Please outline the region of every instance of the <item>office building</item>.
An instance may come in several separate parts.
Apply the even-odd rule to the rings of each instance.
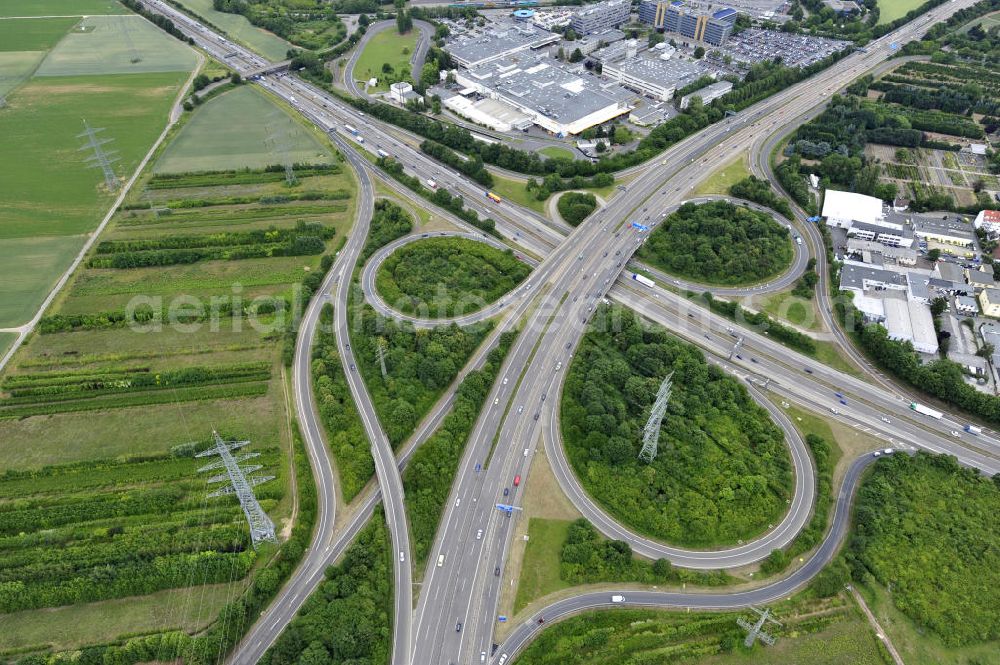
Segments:
[[[736,22],[737,14],[736,10],[728,7],[714,10],[710,7],[690,6],[680,0],[644,0],[640,5],[638,15],[641,22],[651,25],[655,28],[670,33],[675,33],[687,38],[717,46],[723,45],[731,34]]]
[[[628,22],[632,3],[628,0],[606,0],[593,5],[588,5],[575,12],[570,22],[570,27],[577,35],[586,35],[596,32],[618,27]]]
[[[984,315],[994,318],[1000,318],[1000,289],[994,288],[985,288],[979,294],[978,299]]]

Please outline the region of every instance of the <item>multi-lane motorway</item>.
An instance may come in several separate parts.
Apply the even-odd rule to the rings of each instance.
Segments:
[[[558,416],[555,406],[562,377],[592,309],[607,292],[648,317],[664,323],[721,358],[728,358],[730,324],[700,309],[692,319],[687,301],[665,290],[641,290],[619,278],[621,257],[628,258],[641,240],[620,223],[636,218],[654,220],[657,213],[680,203],[683,196],[714,165],[749,148],[757,138],[822,103],[823,98],[885,59],[889,42],[910,40],[932,22],[973,3],[963,0],[934,9],[929,20],[919,19],[822,73],[672,147],[657,163],[635,168],[636,181],[550,252],[551,242],[562,234],[530,213],[506,203],[496,209],[482,204],[482,189],[423,157],[398,131],[365,119],[369,139],[401,160],[412,173],[429,174],[466,195],[480,213],[494,216],[502,233],[530,253],[545,257],[532,277],[533,287],[511,307],[506,325],[521,321],[522,329],[469,442],[424,579],[414,629],[409,631],[409,559],[398,472],[373,416],[369,429],[395,549],[397,590],[394,663],[480,662],[490,658],[497,603],[514,518],[492,507],[502,500],[517,507],[535,447],[541,439],[549,446]],[[741,329],[750,361],[733,364],[718,359],[743,379],[770,378],[769,391],[826,406],[838,387],[851,398],[838,417],[848,418],[897,443],[957,453],[963,461],[988,471],[996,469],[1000,441],[984,436],[973,445],[947,435],[954,422],[931,421],[911,413],[896,393],[840,374],[794,354],[765,336]],[[267,86],[327,132],[361,118],[356,111],[292,77],[269,78]],[[154,0],[153,8],[169,16],[205,50],[242,71],[259,71],[268,65],[168,6]],[[291,613],[275,606],[259,625],[262,644],[275,636]],[[632,595],[631,601],[716,607],[720,601],[704,596],[675,599]],[[319,539],[301,568],[329,560],[346,542],[342,536],[329,551]],[[349,276],[357,254],[346,250],[329,278]],[[770,587],[777,597],[795,589],[808,575],[799,573]],[[604,602],[600,598],[580,597],[578,603],[552,610],[557,614]],[[360,174],[370,168],[355,156],[351,145],[341,144]],[[362,411],[368,406],[361,382],[351,386]],[[350,363],[344,327],[338,319],[342,355]],[[338,282],[338,312],[346,287],[346,278]],[[822,547],[836,547],[836,529]],[[233,660],[242,661],[251,651],[238,651]],[[307,576],[297,572],[286,589]],[[360,524],[354,519],[345,531],[350,535]],[[757,601],[730,596],[737,605]],[[370,495],[365,508],[373,506],[378,497]],[[514,487],[513,477],[521,475],[521,487]],[[530,634],[520,628],[511,637]],[[290,599],[292,611],[302,600]],[[703,332],[690,331],[700,321]],[[507,653],[524,643],[514,641]],[[370,184],[361,194],[370,198]]]

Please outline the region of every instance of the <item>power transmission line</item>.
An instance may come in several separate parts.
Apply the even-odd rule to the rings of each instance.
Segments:
[[[110,193],[116,191],[121,184],[111,165],[120,159],[116,150],[107,150],[103,147],[114,140],[110,138],[98,138],[97,134],[106,128],[91,128],[85,119],[83,123],[85,128],[84,132],[78,134],[76,138],[86,138],[86,144],[77,151],[91,150],[93,154],[84,160],[89,168],[102,168],[106,186]]]
[[[648,420],[644,428],[643,437],[643,446],[639,454],[639,459],[648,463],[652,463],[656,456],[658,448],[658,441],[661,423],[665,413],[671,395],[673,371],[663,381],[659,389]]]
[[[750,609],[759,615],[759,619],[753,623],[741,617],[737,618],[737,624],[743,629],[749,631],[743,645],[748,648],[752,647],[754,643],[758,639],[766,645],[771,646],[775,643],[775,638],[762,630],[765,623],[769,621],[777,625],[781,626],[782,624],[770,617],[770,612],[769,608],[762,611],[752,607]]]
[[[236,494],[250,528],[250,533],[254,549],[262,541],[276,542],[274,524],[261,507],[253,492],[252,487],[274,479],[276,476],[256,476],[248,479],[245,474],[261,469],[260,465],[240,467],[232,451],[247,445],[250,441],[225,441],[213,429],[214,446],[196,455],[200,458],[218,454],[222,464],[226,469],[226,473],[208,478],[209,483],[222,482],[228,477],[230,484],[209,494],[208,498],[232,494]],[[219,467],[214,463],[202,467],[199,472]],[[247,459],[249,455],[243,454],[240,458]]]

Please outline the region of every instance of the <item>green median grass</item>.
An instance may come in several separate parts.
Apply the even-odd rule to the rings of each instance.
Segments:
[[[560,576],[560,551],[566,539],[571,522],[567,520],[533,518],[529,520],[528,539],[520,572],[514,606],[514,614],[518,613],[534,600],[556,591],[570,587],[569,583],[563,581]]]
[[[572,151],[566,148],[555,146],[549,146],[539,150],[540,153],[552,158],[557,158],[574,159],[574,155]]]

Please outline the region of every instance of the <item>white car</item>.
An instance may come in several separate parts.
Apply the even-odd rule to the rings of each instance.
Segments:
[[[503,385],[506,385],[508,382],[508,377],[505,376],[503,380]]]
[[[517,413],[520,414],[522,413],[524,408],[521,404],[518,408]]]
[[[960,438],[961,436],[960,432],[954,430],[950,432],[951,435],[956,438]]]
[[[480,655],[480,662],[485,662],[486,660],[486,652],[484,651],[482,651]]]
[[[888,455],[893,454],[894,450],[891,448],[887,448],[882,451],[884,453],[882,454]]]
[[[892,422],[887,418],[888,417],[883,416],[879,419],[883,422],[888,424]]]
[[[481,540],[483,534],[483,530],[481,529],[480,528],[477,532],[476,538],[477,540]]]
[[[499,401],[499,397],[495,398],[493,405],[498,405]]]
[[[400,550],[399,555],[399,560],[400,562],[404,562],[405,560],[404,552]]]

